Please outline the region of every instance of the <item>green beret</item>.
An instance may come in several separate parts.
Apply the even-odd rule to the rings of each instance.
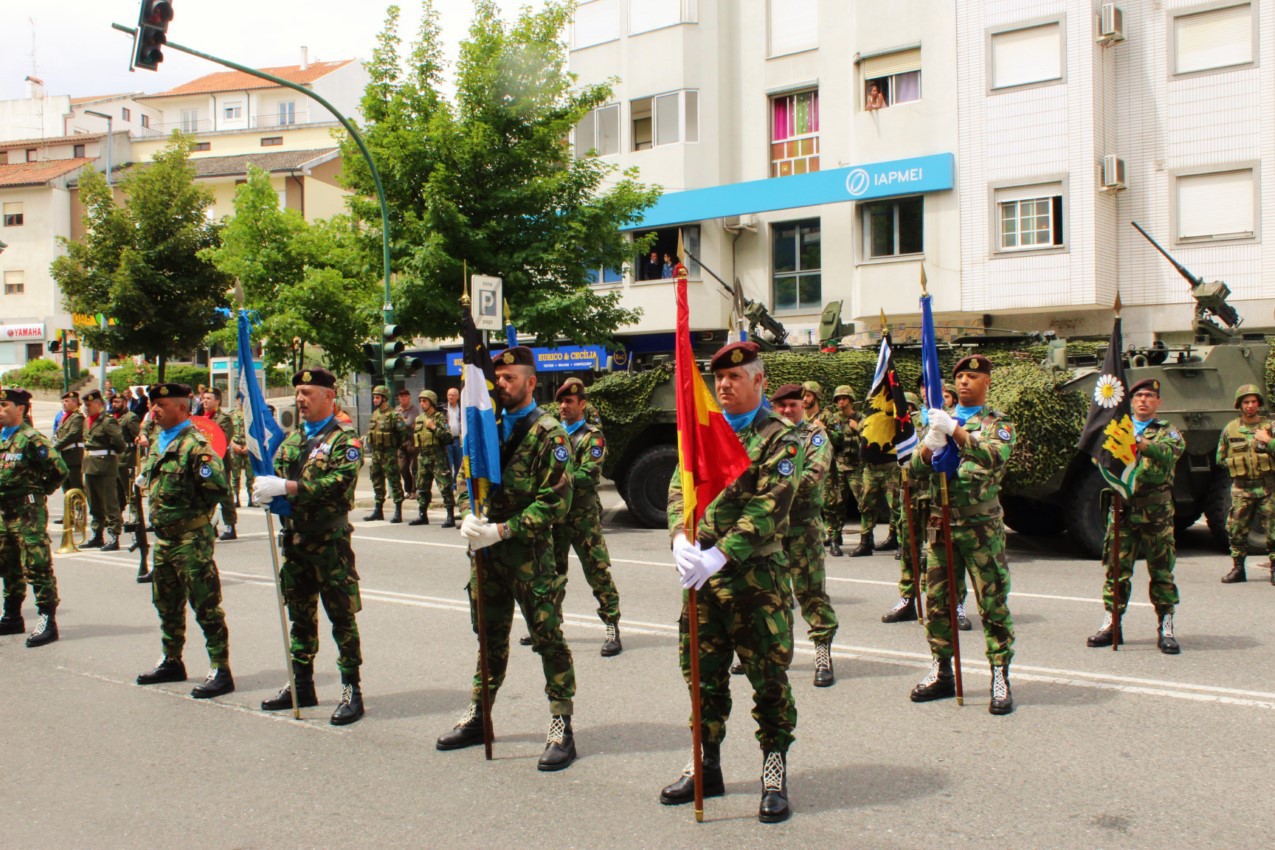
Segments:
[[[182,383],[169,382],[154,384],[148,387],[147,394],[150,399],[167,398],[190,398],[192,394],[192,390],[189,385]]]
[[[99,390],[95,389],[84,394],[82,397],[82,402],[97,401],[103,401],[102,393]]]
[[[535,368],[535,358],[531,349],[525,346],[515,346],[493,356],[493,364],[497,367],[515,365],[523,365]]]
[[[970,372],[990,375],[992,370],[992,365],[990,361],[986,356],[979,354],[974,354],[961,359],[954,368],[952,373],[953,377],[962,372]]]
[[[292,377],[292,386],[312,385],[335,390],[336,378],[334,374],[324,368],[312,368],[299,371]],[[377,387],[373,392],[387,393],[384,387]]]
[[[29,392],[20,388],[5,388],[0,390],[0,402],[6,401],[18,405],[30,406],[31,396]]]

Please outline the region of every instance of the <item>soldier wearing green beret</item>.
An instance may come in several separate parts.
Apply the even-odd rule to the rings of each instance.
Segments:
[[[374,491],[374,507],[372,513],[363,517],[364,521],[385,520],[382,505],[386,497],[387,480],[394,504],[394,512],[389,521],[393,523],[401,523],[404,494],[398,463],[398,449],[411,434],[400,414],[389,404],[390,392],[385,385],[377,385],[372,392],[372,412],[367,435],[364,442],[370,454],[370,475]]]
[[[84,456],[82,469],[92,521],[93,536],[82,548],[100,548],[104,551],[118,551],[122,522],[118,492],[119,456],[126,446],[119,423],[105,409],[105,403],[100,391],[92,390],[84,396],[83,405],[87,414],[84,429]]]
[[[211,669],[205,680],[191,691],[192,698],[209,698],[233,692],[235,687],[228,661],[228,631],[223,610],[220,578],[213,556],[214,540],[211,513],[229,491],[223,466],[203,433],[191,425],[191,388],[184,384],[166,383],[150,387],[152,409],[159,431],[138,478],[149,494],[150,518],[154,529],[152,599],[160,618],[163,656],[155,668],[136,677],[139,685],[186,681],[187,675],[182,658],[186,625],[185,608],[188,602],[204,634]]]
[[[425,389],[420,392],[418,398],[420,410],[415,419],[413,436],[416,449],[416,467],[415,476],[419,507],[419,518],[410,521],[408,525],[425,525],[429,522],[427,513],[432,493],[432,482],[437,485],[446,513],[442,528],[455,528],[455,485],[447,455],[447,447],[454,439],[449,429],[446,414],[437,409],[437,395],[431,390]]]
[[[1264,393],[1254,384],[1240,386],[1235,395],[1235,407],[1241,414],[1229,423],[1220,436],[1216,454],[1217,464],[1226,468],[1232,478],[1231,505],[1227,523],[1227,531],[1233,568],[1220,580],[1224,583],[1246,582],[1245,564],[1250,530],[1255,519],[1265,528],[1267,554],[1275,561],[1275,462],[1271,419],[1263,415]],[[1275,585],[1275,567],[1271,573],[1271,583]]]
[[[0,635],[21,634],[25,629],[22,609],[28,582],[32,587],[39,615],[38,624],[26,641],[27,647],[37,647],[59,639],[55,615],[59,600],[52,564],[46,499],[67,477],[67,468],[59,453],[47,438],[29,424],[30,394],[22,389],[0,389],[0,519],[4,533],[0,540],[0,575],[3,579],[3,615],[0,619]]]

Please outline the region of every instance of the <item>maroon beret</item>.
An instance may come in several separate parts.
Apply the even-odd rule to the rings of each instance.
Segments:
[[[760,348],[756,343],[747,341],[728,344],[717,351],[713,356],[710,362],[710,368],[715,371],[744,365],[755,361],[759,358]]]

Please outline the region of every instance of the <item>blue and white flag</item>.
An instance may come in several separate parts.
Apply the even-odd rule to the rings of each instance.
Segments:
[[[501,469],[498,412],[491,396],[495,386],[495,372],[491,357],[479,331],[475,327],[469,309],[462,309],[462,337],[463,343],[461,405],[462,410],[461,430],[466,479],[468,483],[472,513],[484,516],[489,487],[501,485]]]
[[[936,337],[931,302],[931,297],[928,293],[922,295],[920,300],[922,312],[922,373],[926,408],[943,408],[943,380],[938,357]],[[946,474],[949,478],[953,476],[959,464],[959,452],[952,437],[948,437],[946,446],[932,457],[931,463],[935,470]]]
[[[251,333],[252,319],[248,310],[240,309],[238,313],[238,347],[239,393],[244,400],[243,412],[246,443],[254,475],[261,476],[274,475],[273,458],[286,435],[269,411],[256,378],[252,352]]]

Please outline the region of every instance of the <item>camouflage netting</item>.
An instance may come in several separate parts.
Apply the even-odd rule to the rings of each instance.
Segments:
[[[661,410],[651,404],[651,399],[657,387],[670,380],[673,374],[672,363],[643,372],[633,373],[613,373],[598,380],[588,389],[588,400],[598,409],[603,421],[608,450],[602,473],[611,478],[616,464],[623,457],[625,445],[659,418]]]

